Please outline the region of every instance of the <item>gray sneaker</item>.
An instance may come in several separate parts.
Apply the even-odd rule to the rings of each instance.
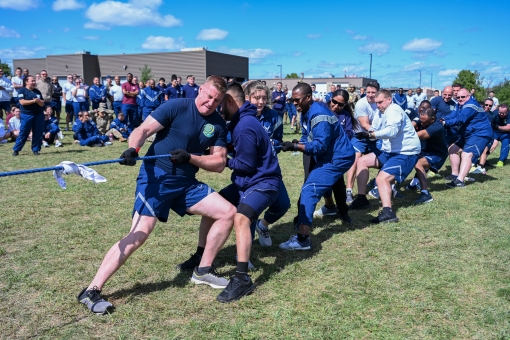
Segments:
[[[114,309],[113,305],[102,298],[100,294],[101,292],[95,285],[92,289],[88,290],[85,288],[80,292],[77,298],[79,302],[85,304],[90,311],[94,313],[99,315],[103,315],[110,312]]]
[[[352,191],[346,191],[346,204],[351,204],[354,200],[353,196]]]
[[[270,247],[272,246],[272,242],[271,237],[270,237],[268,228],[261,223],[261,220],[258,220],[255,227],[255,230],[258,235],[259,241],[260,244],[265,247]]]
[[[204,284],[208,285],[213,288],[218,289],[223,289],[227,287],[229,280],[223,277],[219,277],[219,274],[216,272],[214,266],[206,273],[200,276],[197,272],[197,266],[193,271],[191,281],[197,285]]]
[[[327,208],[324,204],[322,207],[314,212],[313,215],[314,218],[321,218],[325,216],[333,216],[337,215],[337,211],[336,206],[333,208]]]

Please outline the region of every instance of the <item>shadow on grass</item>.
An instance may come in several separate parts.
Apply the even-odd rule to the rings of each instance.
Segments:
[[[66,326],[68,326],[77,323],[82,320],[94,316],[94,315],[90,313],[88,314],[78,318],[74,318],[74,319],[68,322],[66,322],[39,330],[37,334],[30,335],[23,339],[30,339],[39,338],[44,335],[53,330],[60,329]]]

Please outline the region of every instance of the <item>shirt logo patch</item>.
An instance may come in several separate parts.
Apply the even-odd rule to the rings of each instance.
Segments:
[[[207,123],[204,127],[203,132],[204,135],[209,138],[213,136],[214,134],[214,129],[215,131],[214,125],[208,124]]]

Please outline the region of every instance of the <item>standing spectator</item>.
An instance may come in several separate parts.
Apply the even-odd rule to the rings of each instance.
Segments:
[[[176,78],[171,80],[171,86],[168,86],[165,92],[165,101],[172,100],[170,99],[175,99],[179,98],[179,92],[178,87],[177,80]]]
[[[70,73],[67,77],[68,82],[64,85],[62,90],[63,92],[63,97],[64,105],[66,113],[66,131],[70,130],[69,129],[69,124],[73,121],[74,113],[74,108],[73,104],[74,100],[72,93],[72,91],[75,86],[74,82],[73,84],[73,79],[71,74]]]
[[[359,99],[360,99],[358,93],[356,92],[356,88],[354,85],[350,84],[349,87],[349,104],[354,111],[355,107],[355,106]]]
[[[40,78],[36,81],[36,85],[37,89],[41,92],[42,96],[42,98],[44,101],[44,106],[51,106],[52,94],[53,87],[50,78],[45,70],[42,70],[40,74]]]
[[[167,87],[166,83],[164,82],[166,81],[165,78],[161,77],[160,79],[159,77],[158,84],[155,86],[163,93],[164,93]]]
[[[150,79],[149,82],[149,86],[141,90],[143,111],[142,114],[142,119],[144,122],[148,115],[163,103],[163,93],[159,88],[155,86],[155,79]]]
[[[87,111],[88,109],[88,94],[86,89],[82,82],[81,78],[77,78],[75,81],[75,85],[72,90],[73,102],[73,110],[75,114],[75,120],[78,119],[77,113],[81,111]]]
[[[330,102],[334,92],[336,91],[336,87],[335,85],[331,85],[330,88],[330,92],[327,93],[324,98],[324,102],[326,103]]]
[[[314,102],[318,102],[321,101],[321,97],[318,91],[316,91],[316,86],[315,84],[311,84],[312,94],[312,99]]]
[[[405,111],[407,108],[407,97],[404,93],[404,92],[403,88],[399,88],[398,93],[395,93],[393,96],[393,103],[397,104],[398,105]]]
[[[282,83],[278,81],[276,90],[272,92],[272,96],[273,108],[278,114],[283,121],[283,117],[285,110],[286,94],[282,91]]]
[[[62,107],[62,103],[61,98],[62,98],[63,90],[58,81],[58,77],[54,76],[52,78],[52,96],[51,100],[50,105],[55,113],[56,113],[57,120],[59,123],[60,119],[60,116]]]
[[[53,121],[52,116],[52,110],[51,106],[46,106],[44,114],[44,122],[43,139],[42,143],[44,147],[48,147],[55,142],[55,147],[61,147],[62,143],[58,139],[58,133],[61,131],[57,124]]]
[[[296,108],[292,101],[290,100],[293,98],[288,98],[287,101],[286,105],[286,109],[290,123],[290,128],[292,132],[296,132],[298,130],[296,129],[295,131],[296,120],[297,122],[296,116],[297,116],[296,112]],[[299,126],[299,122],[296,123],[298,123],[297,125]]]
[[[494,96],[494,92],[492,91],[490,91],[489,96],[489,98],[493,100],[493,103],[492,112],[495,112],[499,107],[499,99],[495,97]]]
[[[179,98],[183,98],[183,92],[182,77],[178,76],[177,79],[177,86],[179,94]]]
[[[434,95],[429,99],[431,100],[436,97],[439,97],[439,90],[434,90]]]
[[[422,89],[421,88],[417,88],[416,90],[416,94],[413,96],[413,100],[415,104],[414,108],[418,108],[420,105],[422,101],[427,99],[427,97],[425,93],[422,93]]]
[[[188,75],[187,78],[187,82],[188,83],[183,86],[183,98],[193,98],[193,99],[197,97],[199,92],[199,86],[195,84],[195,77],[192,75]]]
[[[476,101],[476,97],[475,96],[476,90],[475,88],[471,88],[470,93],[470,99]]]
[[[17,107],[19,107],[19,103],[17,95],[17,90],[23,87],[23,81],[22,70],[19,66],[15,71],[15,75],[11,80],[12,86],[13,84],[13,89],[12,98]]]
[[[414,90],[410,89],[407,92],[406,98],[407,104],[407,108],[409,109],[413,109],[413,111],[417,107],[414,100],[413,91]]]
[[[22,70],[24,71],[23,72],[22,79],[26,79],[27,78],[29,74],[29,70],[26,68]]]
[[[102,103],[106,104],[106,97],[107,97],[106,93],[107,89],[104,85],[100,83],[99,77],[95,77],[93,80],[93,84],[89,89],[88,94],[89,92],[89,97],[92,104],[92,110],[94,110],[98,108],[100,103]]]
[[[106,78],[106,84],[105,86],[106,90],[107,108],[111,110],[113,110],[113,103],[112,98],[110,92],[110,88],[113,86],[111,76],[108,75]]]
[[[508,116],[509,110],[507,104],[500,104],[497,114],[493,119],[491,126],[494,131],[494,136],[493,134],[494,141],[490,150],[492,153],[498,145],[498,141],[501,141],[501,145],[500,156],[496,166],[500,167],[504,166],[509,154],[510,136],[510,119]]]
[[[365,97],[366,96],[365,89],[366,88],[362,87],[360,89],[360,95],[359,93],[360,99],[361,99]]]
[[[12,141],[13,140],[17,140],[15,139],[19,136],[21,125],[21,116],[20,118],[21,113],[20,109],[18,107],[14,107],[12,111],[13,111],[14,115],[9,121],[7,124],[8,124],[8,129],[11,134]]]
[[[122,111],[122,107],[123,97],[124,99],[123,91],[120,85],[120,78],[117,76],[115,76],[113,85],[110,89],[110,95],[112,99],[113,107],[114,112],[117,117],[120,111]]]
[[[41,93],[36,87],[36,81],[34,76],[28,75],[26,78],[26,86],[18,90],[18,97],[21,108],[21,123],[20,132],[13,149],[13,156],[18,156],[20,151],[22,150],[31,131],[33,132],[32,145],[32,150],[35,155],[39,155],[41,147],[44,124],[44,115],[43,111],[44,101]]]
[[[9,112],[11,107],[10,102],[11,95],[13,92],[14,88],[10,80],[6,77],[4,75],[3,69],[0,68],[0,118],[4,118],[3,117],[2,109],[5,113],[6,117]]]
[[[122,84],[122,92],[124,96],[122,100],[122,111],[128,118],[129,123],[134,128],[139,127],[140,123],[137,116],[137,111],[136,98],[139,93],[139,89],[137,84],[133,82],[133,75],[129,72],[126,77],[126,82]]]

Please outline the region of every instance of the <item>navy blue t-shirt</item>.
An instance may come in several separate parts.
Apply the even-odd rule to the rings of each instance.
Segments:
[[[203,116],[198,110],[193,99],[177,99],[164,103],[152,112],[151,116],[161,124],[165,128],[157,132],[155,140],[150,147],[146,155],[148,156],[168,154],[171,151],[178,149],[183,149],[194,155],[202,155],[206,149],[212,146],[226,147],[226,138],[227,132],[226,123],[219,113],[215,112],[207,116]],[[154,160],[146,160],[145,163],[152,163],[172,175],[176,175],[190,177],[194,177],[199,168],[189,163],[180,164],[172,163],[169,158],[165,157]]]
[[[427,132],[430,138],[421,140],[421,153],[430,153],[435,155],[447,157],[448,155],[448,147],[446,141],[444,129],[443,124],[437,120],[425,129]],[[419,130],[423,130],[421,124],[422,123],[418,121],[417,123]]]
[[[26,87],[23,87],[18,90],[17,89],[18,96],[18,100],[32,100],[37,98],[42,99],[42,95],[40,91],[35,88],[32,90],[27,89]],[[43,113],[43,107],[40,106],[36,103],[28,105],[23,106],[22,104],[20,109],[21,113],[33,115]]]
[[[165,90],[165,94],[168,96],[168,100],[172,99],[176,99],[179,98],[179,93],[178,89],[171,86],[170,86]]]
[[[199,90],[199,86],[195,84],[192,86],[188,85],[190,84],[186,84],[183,86],[182,93],[183,98],[195,98],[198,96]]]
[[[447,102],[446,103],[442,97],[434,97],[431,101],[431,106],[435,111],[436,109],[436,114],[437,120],[438,120],[448,115],[453,111],[455,110],[455,105],[456,105],[455,101],[451,100],[451,99]]]

